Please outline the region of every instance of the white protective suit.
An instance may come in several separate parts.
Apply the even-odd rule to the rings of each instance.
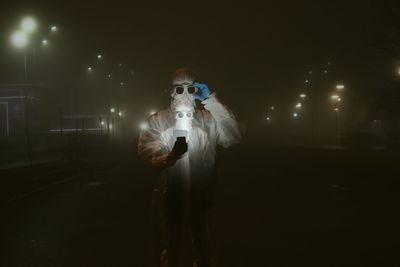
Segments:
[[[213,93],[209,98],[203,101],[205,110],[195,109],[191,123],[191,129],[188,130],[187,140],[188,146],[188,152],[172,166],[163,171],[165,175],[179,177],[187,179],[196,176],[208,175],[213,170],[216,150],[216,145],[218,144],[226,148],[241,141],[241,134],[239,126],[233,114],[223,105],[218,100]],[[140,134],[138,148],[139,155],[145,160],[151,163],[155,159],[170,153],[176,140],[173,131],[177,129],[175,112],[172,108],[168,108],[153,115],[149,118],[146,127]]]

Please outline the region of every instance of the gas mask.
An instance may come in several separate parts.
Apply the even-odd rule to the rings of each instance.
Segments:
[[[189,131],[192,127],[193,113],[193,109],[187,108],[178,108],[181,110],[177,110],[175,113],[175,119],[176,121],[175,126],[175,130]]]

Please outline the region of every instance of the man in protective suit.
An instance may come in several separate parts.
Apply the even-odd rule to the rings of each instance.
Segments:
[[[180,266],[182,247],[190,244],[183,244],[185,229],[189,228],[194,246],[195,260],[198,267],[211,267],[211,258],[208,238],[207,215],[212,203],[211,198],[216,147],[217,143],[226,148],[241,141],[241,135],[239,126],[234,116],[216,97],[215,93],[211,94],[207,85],[195,82],[195,77],[189,69],[178,69],[173,77],[171,95],[172,99],[170,107],[149,117],[146,127],[142,130],[139,138],[138,149],[139,155],[154,167],[162,170],[165,183],[164,198],[164,208],[167,234],[168,236],[166,257],[168,267]],[[203,104],[197,107],[196,100]]]

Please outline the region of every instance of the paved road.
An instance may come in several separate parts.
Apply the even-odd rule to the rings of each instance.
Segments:
[[[399,194],[399,167],[396,161],[398,155],[385,152],[354,152],[342,150],[312,150],[287,148],[257,147],[235,148],[219,154],[218,180],[216,204],[211,214],[211,227],[214,248],[218,265],[226,267],[261,266],[400,266],[399,217],[398,212]],[[125,154],[116,164],[104,164],[84,171],[74,178],[30,195],[3,207],[0,232],[2,246],[1,251],[0,266],[136,266],[151,267],[150,233],[152,177],[154,173],[147,169],[136,157]]]

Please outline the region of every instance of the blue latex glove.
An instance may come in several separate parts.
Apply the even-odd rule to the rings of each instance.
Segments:
[[[197,99],[201,101],[203,101],[208,98],[211,94],[211,92],[208,86],[205,84],[197,83],[197,82],[192,85],[198,89],[198,92],[195,94],[192,95]]]

